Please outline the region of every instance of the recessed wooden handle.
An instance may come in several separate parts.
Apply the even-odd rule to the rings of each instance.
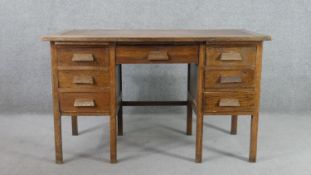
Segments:
[[[93,62],[94,60],[94,58],[92,54],[73,54],[72,61],[77,62]]]
[[[221,107],[239,107],[240,105],[240,103],[238,99],[224,98],[220,100],[219,105]]]
[[[76,84],[94,84],[94,80],[92,76],[74,76],[73,79],[73,83]]]
[[[167,51],[150,51],[147,58],[149,60],[169,60],[169,57]]]
[[[236,52],[228,52],[226,53],[222,53],[220,59],[220,60],[225,61],[241,61],[242,59],[241,54]]]
[[[76,99],[74,102],[74,107],[95,107],[95,103],[94,100],[90,99]]]
[[[220,83],[225,83],[223,84],[228,83],[241,83],[242,81],[242,80],[240,76],[221,76],[220,79]]]

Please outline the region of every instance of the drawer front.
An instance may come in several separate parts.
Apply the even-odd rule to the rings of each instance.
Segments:
[[[109,110],[110,102],[110,97],[109,92],[101,92],[99,93],[60,93],[60,109],[62,112],[69,113],[107,113],[111,110]]]
[[[242,69],[240,70],[206,70],[205,73],[205,88],[254,88],[254,70],[252,69]]]
[[[253,111],[255,106],[254,101],[255,96],[253,92],[205,92],[204,95],[204,112],[209,113],[233,112],[249,112]]]
[[[63,48],[58,48],[57,55],[58,61],[58,65],[61,66],[108,66],[109,64],[109,49],[107,48],[90,48],[76,47],[72,48],[68,47],[61,47]]]
[[[206,65],[209,66],[253,66],[255,65],[256,55],[256,46],[254,45],[208,45],[206,51]]]
[[[59,88],[93,88],[104,87],[108,87],[110,86],[109,73],[108,71],[88,70],[64,70],[58,72],[59,82]]]
[[[198,50],[199,50],[197,45],[186,45],[176,46],[162,45],[160,46],[117,46],[116,53],[116,57],[117,61],[115,61],[119,64],[123,63],[181,63],[198,63]]]

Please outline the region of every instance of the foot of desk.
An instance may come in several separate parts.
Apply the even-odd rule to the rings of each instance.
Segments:
[[[111,115],[110,118],[110,159],[111,163],[116,163],[117,161],[117,138],[116,121],[116,115]]]
[[[77,116],[71,116],[72,128],[72,135],[74,136],[78,136],[78,121]]]
[[[203,138],[203,114],[201,113],[197,115],[197,119],[196,132],[196,145],[195,162],[200,163],[202,162],[202,154]]]
[[[55,151],[56,163],[59,164],[63,163],[63,159],[62,146],[62,138],[61,121],[61,117],[60,113],[56,112],[54,112],[54,129],[55,145]]]
[[[238,116],[236,115],[232,115],[231,120],[231,132],[229,132],[233,135],[236,135],[237,133],[237,128]]]
[[[186,134],[188,135],[192,135],[192,106],[190,100],[187,105],[187,119]]]
[[[257,148],[257,143],[258,127],[258,113],[251,115],[251,121],[250,138],[250,144],[249,161],[252,162],[256,162]]]
[[[55,163],[58,164],[63,164],[63,160],[56,160]]]
[[[123,108],[121,105],[118,112],[118,136],[123,136]]]

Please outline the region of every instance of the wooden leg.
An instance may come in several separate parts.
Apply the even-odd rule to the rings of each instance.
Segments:
[[[192,135],[192,106],[190,100],[187,105],[187,119],[186,134],[188,135]]]
[[[62,139],[61,122],[61,117],[60,113],[54,113],[54,129],[55,143],[55,147],[56,163],[58,164],[62,164],[63,162],[62,144]]]
[[[231,120],[231,133],[232,135],[236,135],[237,133],[237,128],[238,116],[236,115],[232,115]]]
[[[119,136],[123,136],[123,108],[121,105],[118,112],[118,134]]]
[[[196,155],[195,160],[197,163],[201,163],[202,161],[202,150],[203,142],[202,144],[203,136],[203,114],[199,112],[197,116],[196,133]]]
[[[258,127],[258,117],[259,119],[258,113],[251,115],[251,127],[250,131],[251,129],[250,136],[250,146],[249,161],[252,162],[256,162],[257,147],[257,143]]]
[[[76,116],[71,116],[72,128],[72,135],[77,136],[78,134],[78,117]]]
[[[116,137],[117,137],[116,128],[116,115],[111,115],[110,118],[110,159],[111,163],[117,163],[117,150],[116,146],[117,142]]]

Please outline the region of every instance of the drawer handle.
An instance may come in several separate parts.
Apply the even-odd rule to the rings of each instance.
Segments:
[[[74,107],[95,107],[95,103],[94,100],[86,99],[76,99],[74,102]]]
[[[72,61],[77,62],[93,62],[94,60],[94,58],[92,54],[73,54]]]
[[[74,84],[94,84],[94,80],[92,76],[74,76],[73,81]]]
[[[220,59],[220,60],[225,61],[241,61],[242,59],[241,54],[239,53],[233,52],[230,52],[226,53],[222,53]]]
[[[239,107],[240,105],[240,103],[238,99],[236,99],[224,98],[220,100],[219,105],[221,107]]]
[[[227,83],[241,83],[242,81],[241,77],[239,76],[221,76],[220,79],[220,83],[224,84]]]
[[[167,51],[150,51],[147,58],[149,60],[156,60],[154,61],[159,60],[169,60],[169,57]]]

